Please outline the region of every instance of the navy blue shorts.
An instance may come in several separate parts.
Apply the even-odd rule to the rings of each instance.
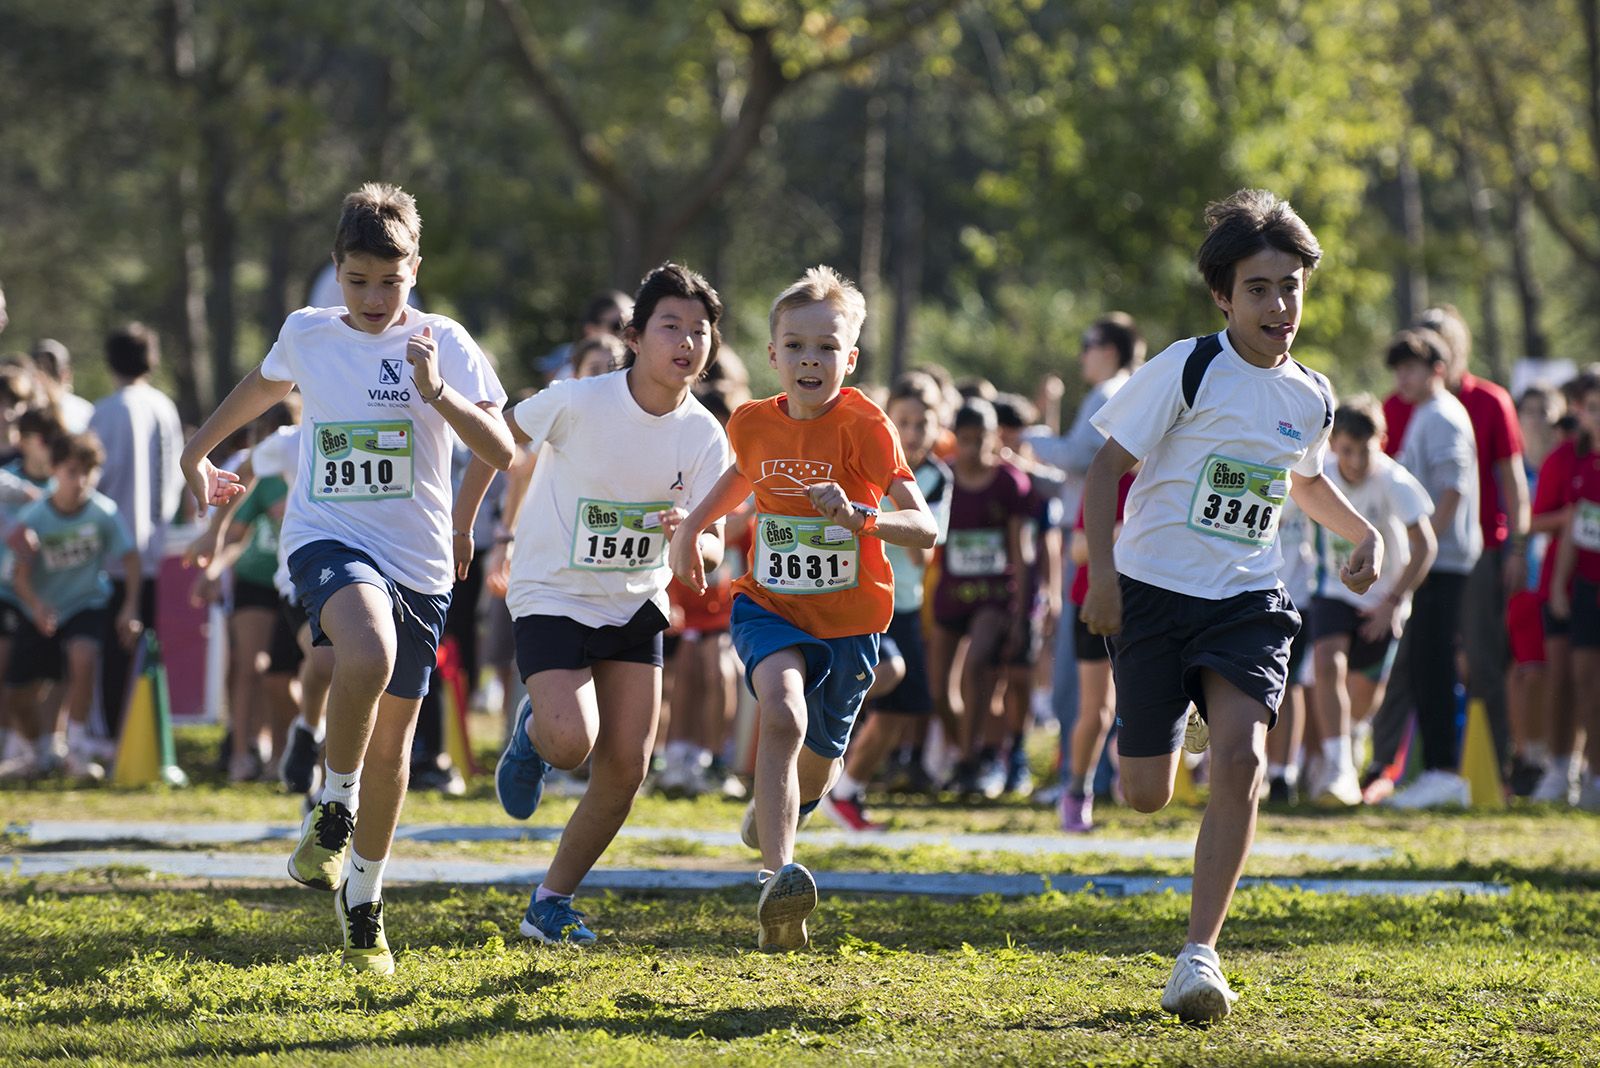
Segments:
[[[24,613],[21,617],[10,660],[6,668],[5,683],[14,686],[23,686],[42,681],[60,681],[65,677],[67,664],[65,652],[66,644],[71,641],[89,641],[103,647],[105,640],[116,641],[116,636],[112,634],[114,619],[106,607],[84,609],[59,622],[54,635],[45,636]]]
[[[1290,645],[1300,629],[1301,617],[1284,589],[1251,591],[1220,600],[1186,596],[1119,575],[1122,600],[1122,631],[1110,638],[1117,704],[1118,752],[1133,758],[1169,755],[1181,748],[1190,701],[1206,716],[1202,672],[1209,669],[1272,712],[1269,728],[1275,723],[1288,680]]]
[[[933,700],[928,676],[926,650],[920,609],[894,613],[885,638],[892,640],[898,649],[905,668],[905,677],[894,690],[876,701],[875,708],[879,711],[912,715],[929,715],[933,709]]]
[[[586,668],[599,661],[617,661],[662,666],[664,661],[663,633],[669,624],[662,612],[653,602],[647,600],[625,624],[590,627],[569,617],[537,614],[515,618],[512,623],[516,660],[520,678],[525,679],[547,670],[576,670]]]
[[[332,645],[320,624],[320,610],[331,595],[346,586],[363,583],[379,588],[389,595],[395,619],[397,645],[395,664],[384,692],[403,699],[421,698],[428,691],[430,675],[437,662],[437,650],[451,598],[450,592],[433,596],[401,586],[385,575],[369,555],[340,542],[327,539],[312,542],[292,552],[288,561],[296,599],[306,613],[314,645]]]
[[[874,681],[881,636],[875,633],[823,640],[813,636],[742,594],[734,596],[731,630],[735,650],[744,663],[747,686],[754,695],[753,672],[765,658],[786,648],[797,648],[805,660],[808,719],[804,745],[820,756],[830,760],[843,756],[856,719],[868,690]]]

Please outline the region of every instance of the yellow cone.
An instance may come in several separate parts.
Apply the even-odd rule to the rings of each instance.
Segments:
[[[118,747],[113,776],[114,785],[128,787],[146,786],[162,781],[162,766],[159,735],[155,706],[153,683],[148,672],[140,672],[135,679],[134,691],[128,703]]]
[[[1481,700],[1475,699],[1468,704],[1466,729],[1461,759],[1460,774],[1469,782],[1471,805],[1475,808],[1501,808],[1505,806],[1504,792],[1499,772],[1498,760],[1485,708]]]
[[[1194,780],[1193,774],[1188,762],[1188,755],[1180,750],[1172,802],[1188,805],[1199,805],[1203,800]]]
[[[446,750],[453,764],[465,775],[478,774],[469,742],[465,711],[457,700],[456,686],[446,685],[443,690]]]

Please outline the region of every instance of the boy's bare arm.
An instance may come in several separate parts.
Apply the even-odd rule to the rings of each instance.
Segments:
[[[207,567],[218,554],[225,541],[233,518],[241,506],[255,480],[252,461],[248,455],[236,474],[237,483],[243,490],[215,509],[207,527],[185,551],[183,559],[186,567]]]
[[[894,510],[879,513],[875,523],[866,533],[887,543],[912,548],[929,549],[937,541],[937,525],[917,484],[909,479],[897,479],[890,484],[886,495],[895,506]],[[860,532],[867,523],[869,513],[855,506],[836,482],[821,482],[808,487],[808,498],[821,515],[853,532]]]
[[[436,340],[429,324],[407,340],[406,358],[413,370],[413,381],[422,401],[434,407],[473,453],[498,470],[506,470],[512,462],[514,451],[512,435],[497,404],[491,401],[470,402],[442,378]]]
[[[116,620],[117,631],[123,647],[130,647],[144,627],[137,617],[139,608],[142,583],[142,563],[137,549],[130,549],[122,556],[125,579],[125,598]]]
[[[244,492],[235,474],[218,470],[209,460],[209,454],[231,435],[261,416],[273,405],[283,400],[294,387],[294,383],[263,378],[258,367],[248,373],[229,394],[189,441],[180,458],[180,466],[189,488],[197,500],[197,515],[203,517],[210,506],[225,504]]]
[[[668,559],[674,574],[695,593],[703,593],[706,587],[705,574],[708,556],[714,557],[711,567],[720,562],[722,550],[720,521],[739,506],[752,492],[751,484],[735,464],[728,468],[706,496],[680,521],[674,522],[669,530]],[[694,531],[697,536],[693,539],[672,537],[672,531]]]
[[[1575,511],[1568,521],[1564,536],[1559,539],[1549,592],[1549,605],[1553,616],[1564,620],[1570,616],[1570,603],[1569,586],[1577,563],[1577,549],[1572,535],[1576,520]]]
[[[1111,635],[1120,632],[1122,607],[1114,556],[1114,545],[1119,481],[1138,460],[1113,438],[1108,438],[1092,460],[1087,472],[1083,500],[1089,586],[1080,615],[1090,632],[1097,635]]]
[[[1341,572],[1341,581],[1355,593],[1364,593],[1378,579],[1383,563],[1383,547],[1375,528],[1351,506],[1340,490],[1320,474],[1309,477],[1291,473],[1290,495],[1309,518],[1334,532],[1355,546],[1347,565]]]
[[[452,545],[457,580],[464,580],[474,555],[473,532],[483,498],[496,473],[494,469],[475,453],[464,473],[453,504],[452,517]]]

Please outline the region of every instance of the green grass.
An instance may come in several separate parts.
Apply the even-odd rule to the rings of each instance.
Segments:
[[[1387,844],[1395,854],[1370,864],[1335,866],[1300,858],[1251,858],[1249,875],[1496,879],[1512,886],[1506,897],[1357,898],[1258,888],[1240,891],[1222,941],[1223,966],[1242,999],[1232,1018],[1212,1028],[1185,1027],[1158,1010],[1159,994],[1182,938],[1189,898],[1175,894],[1119,899],[1053,892],[1025,899],[942,900],[828,896],[813,921],[813,949],[787,958],[754,953],[754,887],[720,893],[586,896],[579,901],[602,940],[587,952],[531,946],[516,934],[527,887],[394,887],[385,906],[400,969],[393,979],[359,978],[338,968],[330,897],[294,887],[165,880],[127,866],[46,879],[7,878],[5,857],[35,848],[18,836],[0,839],[0,1064],[223,1065],[733,1064],[1487,1065],[1600,1063],[1594,1008],[1600,1001],[1600,819],[1579,813],[1520,806],[1498,813],[1264,812],[1261,834],[1276,841]],[[295,802],[265,786],[230,787],[203,773],[191,790],[0,790],[1,819],[295,820]],[[941,844],[891,850],[868,842],[824,849],[801,838],[801,858],[818,869],[1186,875],[1188,860],[969,852]],[[899,830],[1052,832],[1053,815],[1027,806],[890,805],[878,808]],[[673,839],[618,842],[602,866],[755,868],[751,854]],[[634,812],[636,826],[733,831],[742,806],[715,798],[673,803],[644,797]],[[467,799],[411,798],[406,823],[508,824],[484,782]],[[1104,837],[1190,838],[1200,812],[1181,805],[1152,818],[1109,807],[1100,812]],[[404,855],[544,862],[554,843],[405,843]],[[196,730],[179,738],[190,768],[216,733]],[[559,826],[574,802],[552,798],[535,822]],[[283,853],[283,842],[246,847]]]

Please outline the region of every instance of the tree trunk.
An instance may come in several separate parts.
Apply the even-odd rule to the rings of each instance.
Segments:
[[[912,144],[917,126],[915,94],[908,89],[902,94],[899,150],[895,154],[896,187],[899,191],[894,220],[893,249],[894,300],[889,375],[891,380],[897,379],[906,369],[913,342],[915,311],[921,288],[924,219],[920,193],[914,180],[916,147]]]
[[[882,359],[883,327],[882,268],[886,213],[885,195],[886,191],[887,100],[875,90],[867,99],[865,110],[867,122],[864,142],[862,227],[858,281],[865,299],[868,313],[860,345],[862,352],[861,365]],[[861,367],[859,372],[865,380],[865,368]]]
[[[1407,146],[1402,142],[1397,178],[1401,222],[1405,248],[1405,257],[1401,276],[1404,283],[1397,291],[1399,320],[1403,324],[1411,324],[1428,305],[1429,298],[1425,259],[1424,207],[1420,176]]]
[[[1511,202],[1512,221],[1511,240],[1513,278],[1522,312],[1522,356],[1533,359],[1543,359],[1549,356],[1548,340],[1540,324],[1542,309],[1542,294],[1532,265],[1529,205],[1526,197],[1519,187],[1514,193]]]
[[[199,178],[189,135],[192,124],[181,118],[174,132],[173,160],[167,187],[169,222],[171,228],[173,283],[169,294],[170,316],[175,328],[174,344],[167,347],[176,356],[172,370],[178,386],[177,405],[184,420],[198,422],[215,394],[214,382],[207,357],[208,339],[205,292],[205,266],[199,215]],[[171,0],[164,13],[165,51],[179,117],[195,115],[195,50],[192,0]]]
[[[1458,151],[1463,162],[1472,219],[1484,264],[1480,280],[1481,327],[1476,351],[1481,353],[1491,378],[1501,382],[1507,381],[1506,370],[1498,312],[1500,270],[1495,252],[1498,243],[1492,209],[1493,192],[1487,184],[1475,154],[1464,145],[1458,145]]]
[[[204,226],[204,249],[208,278],[206,300],[214,390],[207,398],[208,405],[215,405],[220,398],[214,389],[230,389],[237,377],[235,362],[236,336],[236,300],[237,228],[229,200],[235,177],[234,148],[226,121],[214,112],[205,119],[202,131],[202,147],[207,169],[203,204]]]

